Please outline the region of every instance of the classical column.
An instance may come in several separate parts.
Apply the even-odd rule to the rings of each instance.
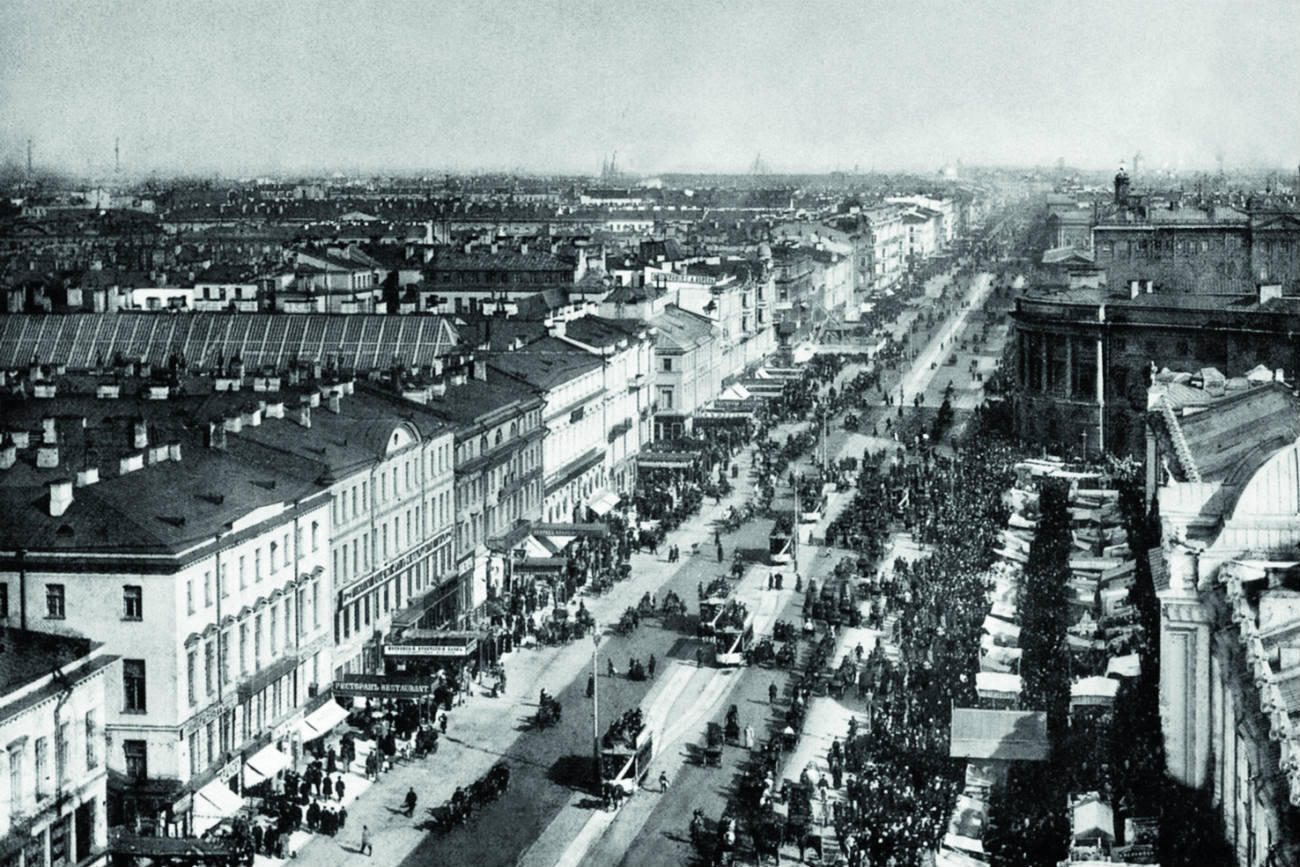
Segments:
[[[1160,709],[1168,773],[1185,784],[1199,788],[1204,782],[1209,752],[1211,705],[1210,674],[1211,616],[1199,599],[1197,588],[1199,564],[1197,552],[1177,544],[1165,551],[1169,573],[1169,586],[1157,592],[1161,603],[1160,644]]]

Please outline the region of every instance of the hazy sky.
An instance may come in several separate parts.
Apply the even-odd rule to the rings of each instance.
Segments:
[[[1107,169],[1141,151],[1148,167],[1210,168],[1221,150],[1230,166],[1263,164],[1294,169],[1300,154],[1300,0],[1126,0],[1122,2],[862,0],[778,2],[774,0],[526,0],[522,2],[380,2],[3,0],[0,4],[0,160],[22,162],[30,135],[39,165],[79,171],[111,169],[115,137],[127,171],[221,171],[228,174],[325,169],[599,171],[603,156],[617,149],[619,165],[631,171],[746,171],[758,154],[775,171],[934,169],[944,163],[1055,163]]]

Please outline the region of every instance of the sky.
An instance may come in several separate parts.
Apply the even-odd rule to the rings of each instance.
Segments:
[[[968,165],[1067,165],[1105,170],[1142,153],[1144,167],[1212,170],[1220,153],[1229,167],[1297,167],[1300,153],[1300,0],[1088,0],[978,0],[797,0],[500,0],[496,2],[307,0],[4,0],[0,5],[0,162],[24,163],[30,137],[37,167],[93,173],[112,169],[117,140],[125,172],[256,174],[328,171],[356,172],[493,171],[596,173],[611,153],[628,172],[747,172],[757,159],[776,172],[935,170],[957,159]]]

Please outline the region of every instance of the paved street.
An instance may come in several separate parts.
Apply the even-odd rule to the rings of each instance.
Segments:
[[[752,725],[760,742],[768,738],[777,714],[784,715],[787,674],[776,669],[697,667],[694,615],[680,624],[648,619],[630,636],[602,635],[597,680],[601,733],[616,714],[641,706],[659,743],[647,783],[654,789],[661,770],[671,779],[667,796],[644,790],[614,813],[603,811],[592,795],[592,717],[585,686],[591,669],[592,643],[586,639],[561,647],[519,650],[505,657],[511,693],[495,700],[479,691],[453,712],[448,733],[435,757],[397,765],[350,805],[347,827],[335,838],[313,838],[299,849],[297,863],[311,865],[398,863],[413,865],[513,864],[544,865],[687,863],[692,855],[686,829],[697,806],[716,819],[731,798],[746,758],[743,747],[727,746],[721,768],[704,767],[697,759],[708,721],[722,722],[732,703],[738,707],[743,725]],[[633,575],[604,597],[579,597],[605,627],[645,593],[678,592],[695,614],[698,585],[726,572],[737,548],[753,563],[735,591],[756,615],[756,636],[768,635],[777,619],[798,623],[803,599],[788,579],[782,592],[766,591],[769,520],[753,520],[733,534],[721,534],[726,562],[718,564],[713,545],[714,523],[731,504],[744,502],[753,491],[748,448],[738,460],[742,469],[735,491],[720,504],[708,502],[697,517],[668,539],[682,548],[682,560],[669,565],[661,545],[659,555],[633,554]],[[444,803],[456,788],[477,778],[503,757],[512,767],[511,785],[506,795],[445,836],[426,833],[425,809]],[[918,350],[917,364],[891,372],[887,387],[896,390],[900,371],[907,377],[904,391],[928,386],[935,373],[928,367],[987,293],[987,277],[971,289],[972,304],[950,316]],[[864,447],[880,448],[891,441],[846,431],[835,423],[828,434],[832,456],[859,456]],[[807,544],[800,545],[799,570],[820,583],[839,558]],[[558,697],[564,712],[561,724],[541,732],[531,728],[540,689]],[[633,682],[624,677],[631,656],[645,661],[652,653],[659,663],[655,681]],[[409,786],[421,799],[415,818],[408,819],[398,807]],[[357,851],[362,824],[371,829],[375,855],[367,857]],[[768,707],[767,690],[775,682],[782,696],[775,708]],[[868,424],[883,420],[885,409],[877,405],[867,412]],[[851,364],[836,380],[840,387],[862,368]],[[773,432],[781,440],[799,427],[791,423]],[[777,504],[789,502],[788,484],[779,486]],[[618,675],[606,675],[606,659],[613,659]],[[834,496],[831,512],[852,494]],[[915,319],[915,308],[908,308],[900,319]],[[698,543],[700,554],[690,556],[691,544]],[[259,855],[259,867],[275,867]],[[821,538],[828,515],[814,534]],[[811,469],[811,455],[799,465]]]

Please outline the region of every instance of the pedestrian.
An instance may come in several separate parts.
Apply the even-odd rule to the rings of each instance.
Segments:
[[[666,792],[668,785],[668,778],[665,770],[660,772],[659,779],[659,784],[661,793]]]
[[[370,833],[368,825],[363,825],[361,836],[361,842],[359,852],[369,857],[372,855],[372,846],[370,840]]]
[[[345,794],[345,784],[342,775],[340,775],[335,782],[335,791],[339,802],[342,802]]]
[[[697,667],[702,667],[702,648],[697,647],[695,653],[697,663]]]
[[[717,559],[718,563],[723,562],[724,554],[722,546],[719,544],[716,551],[717,555]]]
[[[778,691],[776,684],[774,682],[769,685],[768,692],[770,705],[774,705],[777,697]]]
[[[608,677],[612,678],[616,676],[616,670],[611,658],[607,658],[607,673]]]
[[[770,591],[774,589],[775,585],[775,573],[770,571],[769,573],[767,589]]]
[[[441,732],[445,735],[447,730],[448,720],[446,712],[444,710],[439,717],[439,725]]]
[[[595,683],[594,675],[589,675],[587,682],[586,697],[590,698],[594,695]]]
[[[413,816],[413,814],[417,801],[417,796],[413,789],[414,788],[408,788],[404,803],[406,815],[408,818]]]
[[[647,667],[649,679],[653,679],[655,677],[656,665],[656,658],[652,653],[649,658]]]

